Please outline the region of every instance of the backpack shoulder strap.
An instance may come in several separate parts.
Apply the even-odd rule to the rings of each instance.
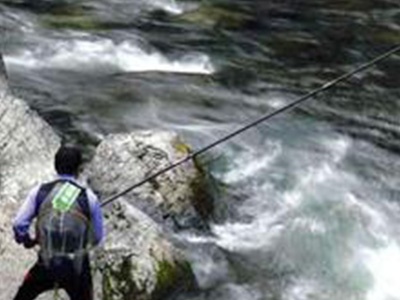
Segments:
[[[85,211],[86,211],[81,202],[87,198],[86,196],[85,189],[74,183],[70,181],[66,180],[56,180],[56,181],[43,185],[40,189],[37,201],[38,203],[38,208],[37,215],[40,220],[41,216],[54,210],[55,211],[60,213],[64,213],[70,211],[79,211],[82,215],[86,215]]]

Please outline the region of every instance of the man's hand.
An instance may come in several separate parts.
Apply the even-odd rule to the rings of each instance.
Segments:
[[[27,249],[30,249],[34,247],[39,242],[35,239],[33,239],[29,237],[23,242],[23,246]]]

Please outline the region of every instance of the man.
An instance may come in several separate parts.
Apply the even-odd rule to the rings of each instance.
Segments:
[[[13,224],[13,228],[16,242],[29,249],[39,244],[39,253],[38,260],[26,276],[14,299],[15,300],[33,300],[42,292],[56,288],[63,288],[72,300],[93,300],[93,290],[88,251],[88,247],[98,245],[103,237],[103,223],[100,205],[96,196],[89,188],[85,188],[77,180],[82,163],[82,155],[79,149],[72,147],[61,147],[55,155],[55,168],[59,177],[54,181],[37,186],[29,194],[23,205],[19,210]],[[36,218],[36,235],[33,239],[29,233],[30,226]]]

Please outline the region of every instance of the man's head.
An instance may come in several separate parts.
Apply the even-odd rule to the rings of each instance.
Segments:
[[[57,152],[55,158],[55,169],[59,175],[69,175],[78,176],[82,162],[82,153],[78,148],[69,146],[61,146]]]

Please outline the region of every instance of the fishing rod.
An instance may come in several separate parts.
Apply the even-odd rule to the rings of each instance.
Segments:
[[[101,205],[103,207],[113,202],[119,198],[125,195],[134,189],[141,186],[147,182],[152,180],[161,175],[179,166],[201,154],[215,147],[220,144],[225,142],[257,125],[270,119],[278,115],[293,109],[313,97],[335,86],[339,83],[351,77],[356,74],[368,69],[379,62],[387,58],[400,50],[400,45],[398,45],[390,50],[365,63],[358,67],[326,83],[287,105],[284,106],[249,123],[202,148],[196,151],[158,171],[146,177],[138,182],[105,200]]]

